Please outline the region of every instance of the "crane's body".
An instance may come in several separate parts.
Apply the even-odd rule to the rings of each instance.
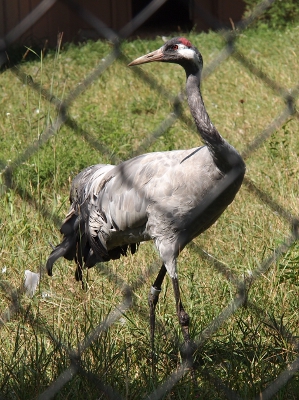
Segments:
[[[164,276],[168,271],[173,283],[178,315],[186,343],[190,343],[189,330],[189,318],[182,305],[180,298],[176,260],[179,254],[190,241],[207,229],[214,223],[233,200],[241,185],[245,172],[245,165],[239,153],[219,133],[211,122],[205,108],[200,91],[200,78],[202,67],[202,57],[198,50],[185,38],[173,38],[159,49],[133,61],[130,66],[156,61],[161,61],[180,64],[186,71],[186,91],[190,110],[204,145],[193,149],[150,153],[141,155],[115,166],[99,164],[87,168],[77,175],[73,181],[70,196],[71,208],[61,228],[64,239],[52,252],[47,261],[48,274],[52,275],[53,263],[61,256],[75,260],[77,265],[76,276],[77,280],[82,280],[82,268],[94,266],[98,262],[104,262],[127,254],[129,248],[133,254],[141,241],[153,240],[159,252],[163,263],[160,271],[152,287],[149,299],[151,320],[152,346],[155,321],[155,309]],[[232,177],[226,185],[221,186],[228,176]],[[206,202],[205,208],[200,206]],[[212,192],[215,196],[209,197]]]
[[[99,164],[89,167],[81,172],[73,181],[70,198],[71,208],[60,231],[65,235],[65,243],[54,250],[48,261],[48,269],[58,257],[75,258],[80,261],[81,266],[92,267],[97,263],[114,259],[127,254],[128,246],[134,254],[137,244],[153,239],[170,276],[176,276],[176,266],[175,261],[178,255],[189,242],[212,225],[232,201],[241,183],[240,179],[234,182],[225,192],[221,193],[205,212],[197,215],[193,214],[205,197],[225,176],[216,166],[207,145],[192,149],[150,153],[135,157],[116,166]],[[74,252],[80,243],[82,258]],[[80,226],[77,232],[72,228]]]

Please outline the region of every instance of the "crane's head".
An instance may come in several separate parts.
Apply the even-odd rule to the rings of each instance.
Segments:
[[[181,37],[175,37],[166,42],[162,47],[156,50],[138,58],[131,62],[128,66],[133,66],[156,61],[164,62],[175,63],[179,64],[185,68],[186,72],[195,73],[202,70],[203,62],[201,54],[198,49],[193,46],[190,41],[185,38]]]

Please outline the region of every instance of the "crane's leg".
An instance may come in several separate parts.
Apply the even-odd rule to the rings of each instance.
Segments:
[[[163,281],[166,274],[166,268],[164,264],[164,262],[159,272],[157,277],[152,286],[149,295],[148,300],[150,311],[150,333],[151,347],[152,353],[151,357],[152,359],[153,369],[154,371],[155,360],[154,362],[155,357],[154,344],[155,322],[155,309],[158,302],[160,291],[161,293],[161,286]]]
[[[193,355],[195,348],[194,344],[191,342],[189,332],[189,323],[190,319],[183,306],[181,299],[179,285],[177,278],[172,278],[173,287],[174,291],[176,306],[177,313],[183,336],[184,340],[184,344],[181,353],[182,357],[187,363],[191,369],[193,365]],[[194,377],[194,370],[193,375]]]

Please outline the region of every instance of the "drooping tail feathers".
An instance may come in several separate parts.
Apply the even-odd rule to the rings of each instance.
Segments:
[[[60,231],[64,236],[62,242],[54,248],[47,260],[46,267],[48,275],[52,276],[53,265],[61,256],[68,260],[75,260],[77,267],[75,273],[75,277],[77,281],[82,281],[82,270],[85,268],[91,268],[97,263],[111,260],[118,259],[122,256],[126,256],[129,249],[133,255],[136,252],[138,245],[134,244],[119,246],[107,251],[107,256],[100,256],[94,252],[93,247],[94,243],[88,240],[89,235],[86,234],[86,224],[80,215],[73,214],[64,221]]]
[[[118,259],[122,256],[126,256],[129,249],[133,255],[139,246],[136,244],[132,244],[120,246],[108,250],[104,238],[99,234],[91,234],[92,216],[94,209],[89,202],[90,188],[101,187],[101,183],[106,172],[112,169],[113,165],[105,165],[100,164],[86,168],[73,179],[70,195],[71,208],[62,225],[60,231],[63,235],[63,239],[61,243],[55,247],[49,256],[46,265],[48,275],[52,276],[53,265],[61,256],[68,260],[74,260],[77,266],[75,273],[75,277],[77,281],[82,281],[82,268],[92,268],[96,263],[108,261],[112,259]]]

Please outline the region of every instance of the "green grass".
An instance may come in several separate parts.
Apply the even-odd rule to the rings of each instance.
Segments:
[[[38,271],[51,251],[50,243],[55,244],[60,241],[59,224],[68,209],[69,186],[73,177],[85,166],[100,162],[107,163],[127,159],[172,111],[171,99],[184,87],[184,73],[179,66],[155,63],[141,67],[143,72],[167,90],[167,99],[162,90],[155,90],[138,76],[135,69],[126,67],[127,61],[159,47],[163,42],[158,38],[154,40],[137,40],[123,44],[124,57],[115,62],[78,97],[72,103],[69,110],[70,120],[37,151],[14,168],[9,188],[4,180],[4,167],[13,164],[35,140],[42,140],[46,126],[57,118],[57,110],[46,99],[43,93],[21,82],[16,72],[28,74],[30,81],[41,85],[61,101],[93,71],[100,61],[108,56],[112,48],[105,42],[89,42],[81,46],[67,45],[58,52],[50,52],[43,57],[38,55],[2,73],[0,84],[0,164],[3,169],[0,203],[1,232],[0,307],[2,319],[1,328],[0,392],[7,399],[23,399],[36,398],[70,366],[70,354],[123,300],[124,283],[133,286],[133,303],[124,316],[100,334],[81,355],[81,363],[74,377],[61,388],[55,399],[100,399],[112,390],[124,399],[141,399],[160,386],[180,364],[179,347],[182,340],[176,315],[170,280],[166,279],[157,309],[156,349],[158,354],[157,374],[153,376],[148,356],[150,352],[147,295],[160,261],[151,243],[142,244],[136,255],[96,267],[86,273],[88,287],[85,292],[73,279],[74,264],[61,259],[55,266],[53,279],[43,276],[38,292],[31,300],[22,291],[25,270]],[[250,285],[247,307],[238,309],[198,348],[197,389],[192,386],[190,374],[186,374],[163,398],[168,399],[187,399],[196,398],[223,399],[233,397],[227,390],[236,391],[242,399],[258,397],[298,356],[298,312],[299,300],[298,271],[299,245],[295,243]],[[247,189],[244,185],[234,202],[216,224],[198,238],[181,253],[179,260],[179,274],[184,304],[191,317],[191,336],[198,341],[201,333],[236,296],[235,280],[241,282],[278,248],[290,234],[290,224]],[[242,153],[255,138],[286,107],[282,97],[231,56],[217,68],[202,84],[203,97],[211,119],[223,135]],[[290,117],[288,122],[275,131],[247,160],[247,176],[290,214],[298,215],[298,169],[299,161],[298,118]],[[237,48],[276,83],[286,89],[294,88],[299,82],[298,52],[298,26],[281,33],[263,30],[245,31],[237,40]],[[145,151],[168,150],[197,146],[200,142],[185,102],[183,106],[184,121],[179,119]],[[200,34],[191,33],[188,37],[201,50],[206,66],[218,55],[224,43],[216,33]],[[298,373],[275,394],[277,399],[296,399],[299,391]],[[226,265],[226,272],[203,257],[200,247]]]

